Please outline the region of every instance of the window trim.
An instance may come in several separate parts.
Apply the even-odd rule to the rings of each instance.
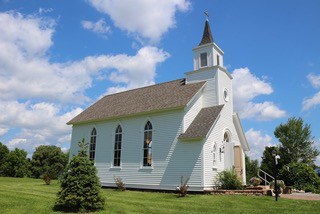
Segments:
[[[122,166],[121,155],[122,151],[123,131],[121,124],[118,124],[116,127],[115,131],[114,132],[114,142],[113,155],[112,168],[121,168]],[[119,152],[119,165],[115,165],[115,153],[118,152]],[[121,136],[120,140],[121,139],[119,143],[120,143],[120,150],[119,147],[117,150],[116,147],[117,139],[117,135],[120,135]],[[118,128],[120,128],[120,132],[118,132]]]
[[[199,62],[200,68],[208,67],[208,53],[207,52],[203,52],[201,53],[200,54],[200,64]],[[206,58],[206,65],[202,65],[202,55],[205,54]]]
[[[97,138],[97,129],[94,127],[93,127],[90,134],[90,138],[89,151],[89,158],[91,161],[95,161],[96,157],[95,152],[96,154]],[[91,148],[92,144],[94,144],[94,149]],[[91,154],[93,153],[93,158],[91,158]],[[93,141],[94,138],[94,143]]]
[[[143,129],[143,137],[142,152],[142,156],[141,169],[153,169],[153,148],[152,150],[153,144],[154,132],[154,128],[153,124],[149,118],[144,124]],[[145,147],[145,133],[146,131],[150,132],[151,130],[151,148],[146,148]],[[151,161],[150,165],[144,165],[145,158],[147,158],[148,158],[148,155],[145,157],[145,151],[148,150],[148,154],[149,153],[149,151],[148,149],[150,149],[151,153],[150,151],[151,157]],[[149,122],[151,126],[151,129],[146,129],[146,127]]]

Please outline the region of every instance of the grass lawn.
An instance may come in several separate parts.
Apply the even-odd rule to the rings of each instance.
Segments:
[[[98,213],[192,213],[231,213],[235,214],[244,213],[289,213],[293,214],[300,213],[320,213],[320,201],[313,201],[293,200],[280,198],[278,202],[274,202],[274,198],[265,196],[246,196],[206,195],[189,195],[184,198],[178,198],[176,194],[162,193],[156,193],[133,191],[129,191],[121,192],[117,190],[103,189],[102,192],[106,199],[106,203],[105,210]],[[57,182],[53,180],[53,184],[49,186],[43,184],[43,180],[23,178],[6,178],[0,177],[0,213],[12,213],[16,214],[23,213],[54,213],[52,209],[59,186]]]

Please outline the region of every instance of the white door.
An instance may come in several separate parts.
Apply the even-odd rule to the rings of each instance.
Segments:
[[[234,143],[230,142],[224,142],[224,160],[225,170],[232,170],[234,167]]]

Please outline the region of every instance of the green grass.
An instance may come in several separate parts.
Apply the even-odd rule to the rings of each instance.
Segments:
[[[156,193],[133,191],[129,191],[121,192],[117,190],[103,189],[102,192],[106,199],[106,203],[105,210],[98,212],[101,213],[195,213],[231,213],[235,214],[244,213],[289,213],[293,214],[300,213],[320,213],[320,201],[313,201],[293,200],[280,198],[278,202],[275,202],[273,197],[262,196],[214,195],[189,195],[181,199],[174,194],[168,193]],[[25,178],[21,179],[17,178],[6,178],[0,177],[0,213],[11,213],[15,214],[24,213],[59,213],[52,211],[59,185],[55,180],[51,186],[44,185],[42,180]]]

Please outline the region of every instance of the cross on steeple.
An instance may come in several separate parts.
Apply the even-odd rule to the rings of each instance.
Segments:
[[[209,15],[208,11],[205,11],[204,13],[206,17],[207,22],[209,19]]]

